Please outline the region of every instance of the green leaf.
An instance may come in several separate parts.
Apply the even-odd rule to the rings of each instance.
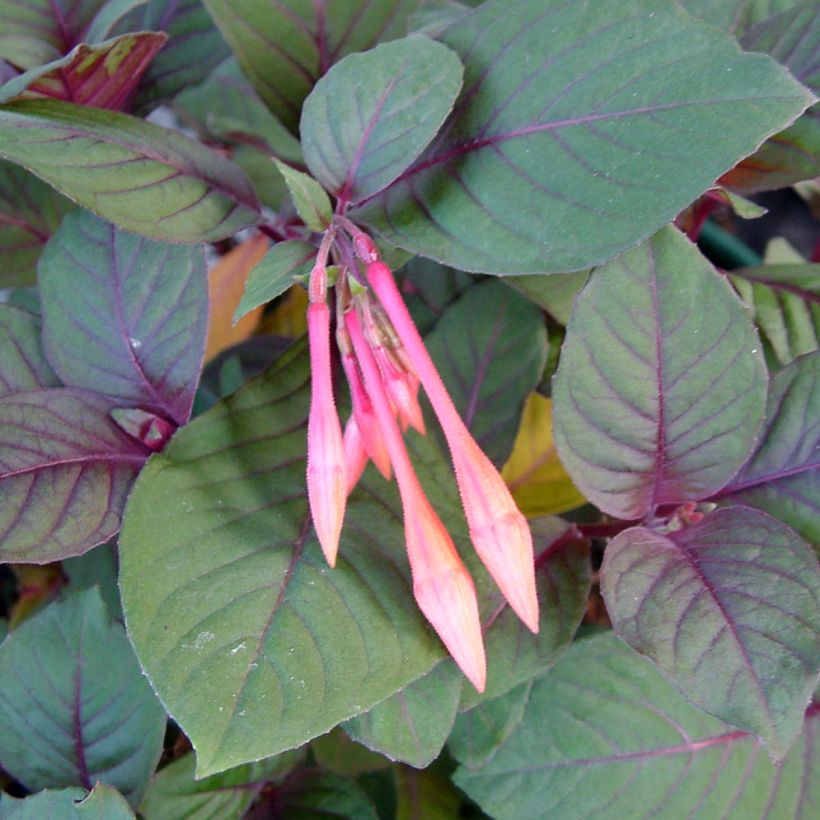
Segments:
[[[430,672],[365,713],[344,723],[343,728],[354,740],[392,760],[407,763],[416,768],[426,768],[441,752],[455,720],[464,680],[452,661],[447,660],[440,663]]]
[[[5,770],[33,791],[48,787],[80,785],[89,790],[98,781],[118,788],[136,807],[161,754],[166,721],[164,711],[143,676],[122,626],[111,619],[97,589],[90,589],[48,606],[18,627],[0,647],[0,754]]]
[[[743,299],[753,312],[754,319],[771,348],[778,363],[782,365],[788,364],[798,356],[817,350],[820,345],[820,264],[806,265],[767,265],[751,268],[743,268],[732,271],[731,280]]]
[[[352,740],[342,728],[338,726],[326,734],[312,740],[310,744],[310,749],[318,764],[324,768],[341,775],[352,776],[381,770],[391,766],[390,761],[382,755],[372,751],[359,743]]]
[[[601,572],[602,593],[616,632],[636,649],[651,658],[688,699],[715,716],[762,737],[773,760],[780,760],[801,728],[803,713],[815,687],[820,666],[817,650],[817,635],[820,631],[820,574],[813,551],[789,528],[761,512],[740,506],[714,511],[698,523],[664,535],[639,527],[622,532],[608,544]]]
[[[270,801],[270,816],[301,820],[313,820],[313,818],[335,817],[348,818],[352,820],[377,820],[378,816],[368,796],[354,780],[331,773],[313,770],[314,771],[298,772],[288,781],[278,789]]]
[[[118,561],[116,551],[116,545],[113,541],[97,547],[79,556],[62,561],[61,568],[69,580],[69,592],[97,587],[111,617],[121,622],[124,621],[120,599],[118,584]]]
[[[98,782],[90,792],[78,787],[56,790],[45,790],[19,801],[13,801],[4,794],[0,796],[0,819],[5,820],[72,820],[133,820],[135,816],[124,797],[113,788]],[[11,804],[7,811],[6,798]]]
[[[40,339],[40,318],[25,311],[5,304],[0,304],[0,397],[12,393],[58,385],[59,381],[45,358]]]
[[[394,769],[395,777],[396,801],[395,820],[444,820],[461,816],[463,797],[448,778],[430,769],[421,771],[405,766],[399,766]]]
[[[568,323],[575,297],[582,288],[588,279],[590,271],[579,271],[570,273],[559,273],[547,275],[529,275],[504,278],[504,283],[512,287],[541,307],[560,323],[564,326]]]
[[[463,69],[457,56],[447,47],[418,34],[382,45],[363,54],[350,55],[335,66],[320,80],[305,101],[300,124],[300,132],[306,162],[313,175],[343,203],[360,200],[385,188],[413,163],[433,138],[450,112],[462,85]]]
[[[0,87],[0,104],[15,98],[30,99],[41,97],[66,100],[81,105],[117,110],[126,104],[143,73],[168,39],[165,34],[145,31],[121,36],[96,45],[79,44],[65,56],[57,60],[30,70],[14,78]]]
[[[753,25],[773,15],[786,10],[798,4],[801,0],[679,0],[680,4],[689,11],[707,21],[716,27],[733,34],[741,33]]]
[[[381,41],[405,34],[407,17],[417,4],[416,0],[383,0],[376,5],[369,0],[346,0],[339,2],[292,0],[285,6],[275,0],[204,0],[205,5],[238,59],[245,73],[270,109],[292,132],[296,133],[302,103],[320,77],[327,72],[332,64],[347,54],[366,50]]]
[[[249,182],[235,165],[182,135],[123,114],[76,106],[67,102],[34,100],[8,103],[0,108],[0,156],[23,166],[82,205],[126,229],[157,239],[184,242],[214,241],[259,222],[258,203]]]
[[[255,308],[278,297],[292,286],[295,277],[310,274],[317,251],[315,246],[300,240],[286,240],[273,245],[265,256],[249,273],[244,293],[234,315],[234,322]]]
[[[298,215],[307,226],[313,230],[319,232],[324,231],[328,226],[332,218],[333,212],[329,197],[318,182],[307,174],[298,171],[279,161],[275,161],[276,166],[284,179],[289,191]]]
[[[306,355],[300,347],[280,357],[269,371],[179,431],[161,455],[152,458],[130,498],[127,519],[120,541],[120,586],[129,632],[145,670],[169,711],[191,739],[198,754],[197,775],[204,776],[299,745],[385,699],[431,668],[442,656],[442,648],[414,605],[407,568],[398,494],[379,477],[369,477],[349,500],[337,567],[329,570],[311,529],[305,487],[305,431],[309,391]],[[452,511],[458,502],[451,498],[446,520],[464,529]],[[436,465],[445,470],[441,456],[432,454]]]
[[[0,0],[0,59],[5,60],[22,69],[27,70],[49,62],[58,58],[75,44],[106,0],[27,0],[23,3],[12,0]]]
[[[4,503],[0,506],[0,531],[4,534],[0,554],[3,561],[42,563],[80,554],[110,538],[119,529],[121,512],[132,482],[148,456],[148,449],[123,432],[109,417],[115,405],[110,399],[88,391],[65,388],[51,388],[15,393],[0,398],[0,494]]]
[[[453,23],[439,38],[465,62],[464,90],[440,137],[391,186],[349,214],[375,228],[397,245],[464,270],[507,275],[579,270],[603,262],[659,229],[771,134],[793,121],[814,98],[771,58],[739,52],[736,41],[689,16],[668,0],[627,0],[614,5],[590,0],[568,3],[557,0],[491,0]]]
[[[572,640],[585,611],[591,582],[590,547],[588,540],[577,535],[564,520],[556,517],[544,517],[530,522],[536,554],[536,585],[540,610],[539,631],[537,635],[532,634],[505,604],[500,594],[496,592],[496,607],[485,633],[485,648],[487,656],[487,682],[485,692],[480,694],[470,687],[463,688],[460,710],[469,709],[484,700],[498,696],[541,673],[553,663]]]
[[[444,310],[433,331],[426,336],[425,342],[454,401],[468,428],[483,450],[497,466],[502,465],[511,452],[525,402],[540,381],[547,358],[547,335],[543,314],[534,304],[497,281],[488,281],[474,286]]]
[[[304,751],[294,750],[271,758],[243,765],[201,780],[194,779],[196,760],[194,753],[187,754],[160,770],[151,782],[139,807],[141,816],[148,820],[202,820],[222,818],[243,817],[248,807],[258,796],[265,784],[272,782],[281,782],[285,777],[304,757]]]
[[[175,97],[177,93],[203,80],[213,68],[228,56],[229,50],[200,0],[150,0],[123,19],[115,28],[116,32],[147,30],[164,32],[169,38],[168,42],[149,67],[142,78],[134,100],[134,109],[143,112]]]
[[[721,179],[722,183],[749,193],[785,187],[802,180],[812,179],[820,175],[820,105],[814,105],[791,126],[768,140],[753,154],[744,160]],[[820,93],[820,68],[816,56],[820,48],[820,8],[816,2],[807,2],[764,20],[751,28],[740,37],[740,43],[746,50],[765,52],[786,66],[793,75],[816,94]]]
[[[65,214],[74,207],[72,203],[26,170],[0,159],[0,260],[0,287],[8,287],[33,284],[36,277],[36,262],[42,248]]]
[[[161,415],[179,426],[189,419],[204,352],[208,321],[208,292],[203,247],[158,243],[121,230],[81,209],[67,217],[44,249],[38,266],[43,315],[43,342],[51,364],[66,385],[87,388],[117,399],[121,407],[138,407]]]
[[[286,162],[300,165],[304,163],[300,143],[264,105],[234,59],[230,58],[217,67],[206,80],[196,87],[186,89],[175,98],[174,108],[185,121],[206,135],[239,146],[250,143]]]
[[[403,267],[401,284],[402,294],[420,333],[424,335],[432,331],[446,307],[462,295],[476,283],[475,277],[463,272],[444,267],[431,260],[415,256]],[[386,262],[391,268],[396,266]]]
[[[458,716],[447,744],[452,755],[469,769],[477,769],[487,764],[492,757],[504,744],[523,719],[526,707],[535,678],[517,686],[502,696],[484,700],[472,708]]]
[[[798,531],[811,543],[820,546],[820,423],[820,353],[815,353],[797,359],[773,377],[770,385],[765,427],[755,452],[740,472],[715,498],[722,501],[752,505],[780,519]]]
[[[553,386],[555,439],[562,462],[580,491],[603,511],[620,518],[640,518],[662,504],[677,504],[706,497],[722,487],[744,462],[754,447],[763,417],[767,377],[759,340],[747,311],[729,285],[687,239],[671,227],[594,272],[576,300]]]
[[[487,764],[473,770],[463,765],[456,773],[454,782],[496,820],[578,817],[666,818],[699,817],[809,817],[818,797],[817,779],[812,776],[813,756],[817,754],[816,709],[811,712],[802,738],[778,768],[773,765],[752,738],[690,706],[648,661],[639,657],[610,633],[575,643],[554,668],[534,683],[523,719]]]

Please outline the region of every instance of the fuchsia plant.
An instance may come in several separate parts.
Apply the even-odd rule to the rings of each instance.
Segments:
[[[283,818],[328,813],[347,818],[807,817],[816,815],[820,652],[820,353],[820,266],[816,249],[820,8],[802,0],[485,0],[148,0],[52,0],[48,3],[0,0],[0,817]]]

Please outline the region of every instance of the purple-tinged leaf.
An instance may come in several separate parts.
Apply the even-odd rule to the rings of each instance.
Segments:
[[[348,54],[368,50],[379,42],[405,35],[408,15],[418,6],[418,0],[381,0],[377,3],[367,0],[290,0],[286,5],[276,0],[204,0],[205,5],[238,59],[245,73],[271,111],[296,134],[302,103],[318,80],[336,62]]]
[[[786,187],[799,181],[820,176],[820,105],[815,104],[790,127],[770,138],[753,154],[721,178],[722,184],[747,193]],[[816,94],[820,92],[820,5],[813,0],[763,20],[740,36],[740,43],[746,50],[764,52],[788,67],[792,74]]]
[[[553,386],[555,439],[562,462],[579,490],[602,510],[620,518],[635,519],[652,513],[657,506],[704,498],[723,486],[745,461],[754,447],[763,417],[767,376],[757,333],[744,306],[728,284],[687,239],[673,228],[666,228],[644,244],[595,270],[576,300]]]
[[[427,335],[425,341],[458,410],[479,445],[499,468],[511,452],[525,401],[541,380],[547,356],[547,337],[545,321],[541,310],[524,297],[497,281],[487,281],[470,288],[456,301],[445,308],[432,332]]]
[[[417,768],[427,768],[442,750],[455,720],[464,680],[452,661],[447,658],[427,674],[413,682],[369,711],[342,724],[344,731],[354,740],[392,760],[406,763]]]
[[[115,789],[100,783],[90,790],[79,787],[71,787],[63,789],[46,789],[20,800],[13,798],[5,792],[0,793],[0,817],[4,820],[38,820],[58,818],[62,820],[134,820],[135,816],[124,797]]]
[[[731,272],[731,280],[743,299],[750,308],[763,337],[769,344],[776,360],[781,365],[787,364],[798,356],[817,350],[820,345],[820,264],[799,265],[766,265],[758,267],[736,269]]]
[[[73,203],[24,169],[0,159],[0,259],[0,287],[10,287],[32,284],[36,277],[36,261],[43,247],[66,213],[74,208]]]
[[[119,530],[121,513],[130,487],[150,451],[118,428],[108,415],[113,406],[111,400],[88,391],[66,388],[51,388],[16,393],[0,399],[0,561],[43,563],[79,554],[107,540]]]
[[[204,353],[208,319],[208,294],[203,247],[158,243],[119,229],[83,210],[67,217],[45,248],[38,265],[43,315],[43,341],[50,363],[66,385],[86,388],[116,398],[120,407],[137,407],[162,415],[179,427],[189,419]]]
[[[46,98],[59,99],[87,106],[116,110],[124,106],[143,73],[167,40],[167,35],[153,32],[140,32],[121,36],[97,45],[78,45],[62,58],[24,73],[0,87],[0,104],[16,98],[25,99]]]
[[[39,318],[27,312],[5,304],[0,304],[0,397],[12,393],[59,385],[59,381],[48,363],[43,352],[40,336],[41,326]]]
[[[123,227],[156,239],[180,242],[198,242],[219,240],[259,221],[259,207],[251,185],[238,166],[179,133],[118,113],[83,107],[60,101],[29,100],[0,105],[0,156],[26,168],[80,204]]]
[[[759,508],[787,523],[816,546],[820,545],[820,353],[815,352],[797,359],[773,377],[770,386],[765,427],[758,446],[746,465],[715,498],[731,503],[740,502]]]
[[[383,44],[366,53],[347,56],[319,80],[303,104],[300,132],[306,162],[312,174],[343,203],[358,201],[385,188],[413,163],[434,137],[450,111],[462,85],[463,69],[456,53],[443,45],[418,34],[396,41]]]
[[[17,0],[0,0],[0,59],[4,59],[23,70],[31,69],[59,58],[80,41],[91,22],[106,0]]]
[[[664,534],[638,527],[619,533],[607,547],[601,571],[601,589],[616,632],[642,654],[649,656],[690,701],[713,715],[763,738],[774,761],[781,759],[801,728],[804,710],[814,690],[820,668],[820,574],[814,554],[793,530],[762,512],[744,507],[730,507],[708,514],[701,522]]]
[[[663,226],[766,138],[795,119],[815,98],[769,57],[740,52],[736,41],[691,17],[668,0],[628,0],[614,4],[591,0],[490,0],[452,24],[438,38],[461,57],[465,67],[464,90],[440,136],[395,183],[349,214],[379,230],[392,243],[464,270],[510,275],[584,269],[611,258]]]
[[[113,31],[120,33],[135,31],[163,31],[170,39],[143,76],[133,102],[136,110],[143,112],[175,97],[179,92],[204,80],[212,70],[230,54],[229,49],[200,0],[148,0],[117,24]]]
[[[648,661],[640,658],[612,634],[577,641],[551,670],[534,682],[522,720],[486,764],[470,769],[466,758],[453,780],[495,820],[520,820],[524,818],[707,818],[813,818],[820,791],[815,771],[820,737],[817,706],[808,711],[802,737],[778,768],[773,765],[752,737],[693,708]]]
[[[51,604],[13,631],[0,647],[0,756],[5,770],[31,790],[76,785],[90,790],[97,782],[118,788],[135,808],[138,804],[161,754],[166,721],[164,710],[143,676],[122,625],[111,618],[96,587]],[[57,813],[40,816],[63,817],[68,815]],[[99,817],[115,816],[100,812]]]
[[[357,820],[378,820],[378,815],[368,795],[353,778],[345,777],[314,768],[298,770],[276,789],[268,804],[271,817],[292,818],[319,818],[330,817],[353,818]]]

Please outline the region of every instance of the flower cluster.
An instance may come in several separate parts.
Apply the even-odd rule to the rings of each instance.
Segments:
[[[463,423],[408,312],[389,267],[380,260],[373,240],[351,223],[343,219],[345,233],[332,226],[325,235],[309,284],[308,327],[312,373],[312,394],[308,428],[308,494],[315,530],[329,565],[335,565],[347,497],[370,459],[388,480],[395,474],[402,502],[407,552],[412,573],[414,595],[419,607],[463,672],[480,692],[486,681],[486,663],[475,587],[448,534],[421,487],[404,444],[403,433],[410,426],[424,434],[424,420],[417,397],[420,384],[424,388],[447,440],[472,543],[481,559],[515,612],[533,633],[538,631],[538,604],[535,589],[533,550],[530,530],[501,477]],[[331,315],[328,303],[328,258],[332,252],[338,262],[336,282],[337,341],[352,400],[352,412],[343,435],[333,396],[330,351]]]

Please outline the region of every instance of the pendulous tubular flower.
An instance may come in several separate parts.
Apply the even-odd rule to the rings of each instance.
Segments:
[[[476,443],[464,424],[450,397],[401,297],[390,270],[384,263],[377,261],[367,265],[367,278],[393,325],[440,422],[451,452],[458,486],[473,544],[482,561],[514,610],[531,631],[537,634],[539,627],[539,614],[535,583],[532,538],[525,518],[518,508],[499,473]]]
[[[307,312],[307,321],[311,368],[311,401],[308,421],[307,472],[308,499],[316,533],[326,559],[331,568],[335,565],[347,496],[347,484],[341,427],[333,396],[330,354],[330,311],[325,301],[324,267],[317,266],[311,274],[310,301]]]
[[[355,310],[350,310],[345,319],[382,432],[393,463],[402,501],[406,543],[413,580],[414,595],[418,605],[458,665],[480,693],[484,690],[486,682],[486,665],[476,592],[472,579],[457,553],[449,534],[432,508],[419,483],[407,453],[374,356],[363,334]]]
[[[347,494],[352,490],[370,459],[388,480],[395,472],[402,503],[406,544],[416,602],[462,671],[480,692],[486,685],[486,664],[477,597],[473,580],[460,558],[450,536],[421,488],[404,444],[402,431],[411,425],[424,434],[424,420],[418,400],[418,387],[423,385],[443,429],[451,454],[458,486],[473,546],[515,612],[533,633],[539,626],[531,532],[498,471],[475,442],[454,406],[399,293],[389,268],[381,262],[373,239],[339,213],[323,239],[310,281],[308,319],[313,389],[308,427],[308,494],[316,532],[330,566],[335,564]],[[332,393],[326,260],[331,252],[340,272],[335,281],[337,325],[336,338],[350,389],[353,409],[343,439]]]

